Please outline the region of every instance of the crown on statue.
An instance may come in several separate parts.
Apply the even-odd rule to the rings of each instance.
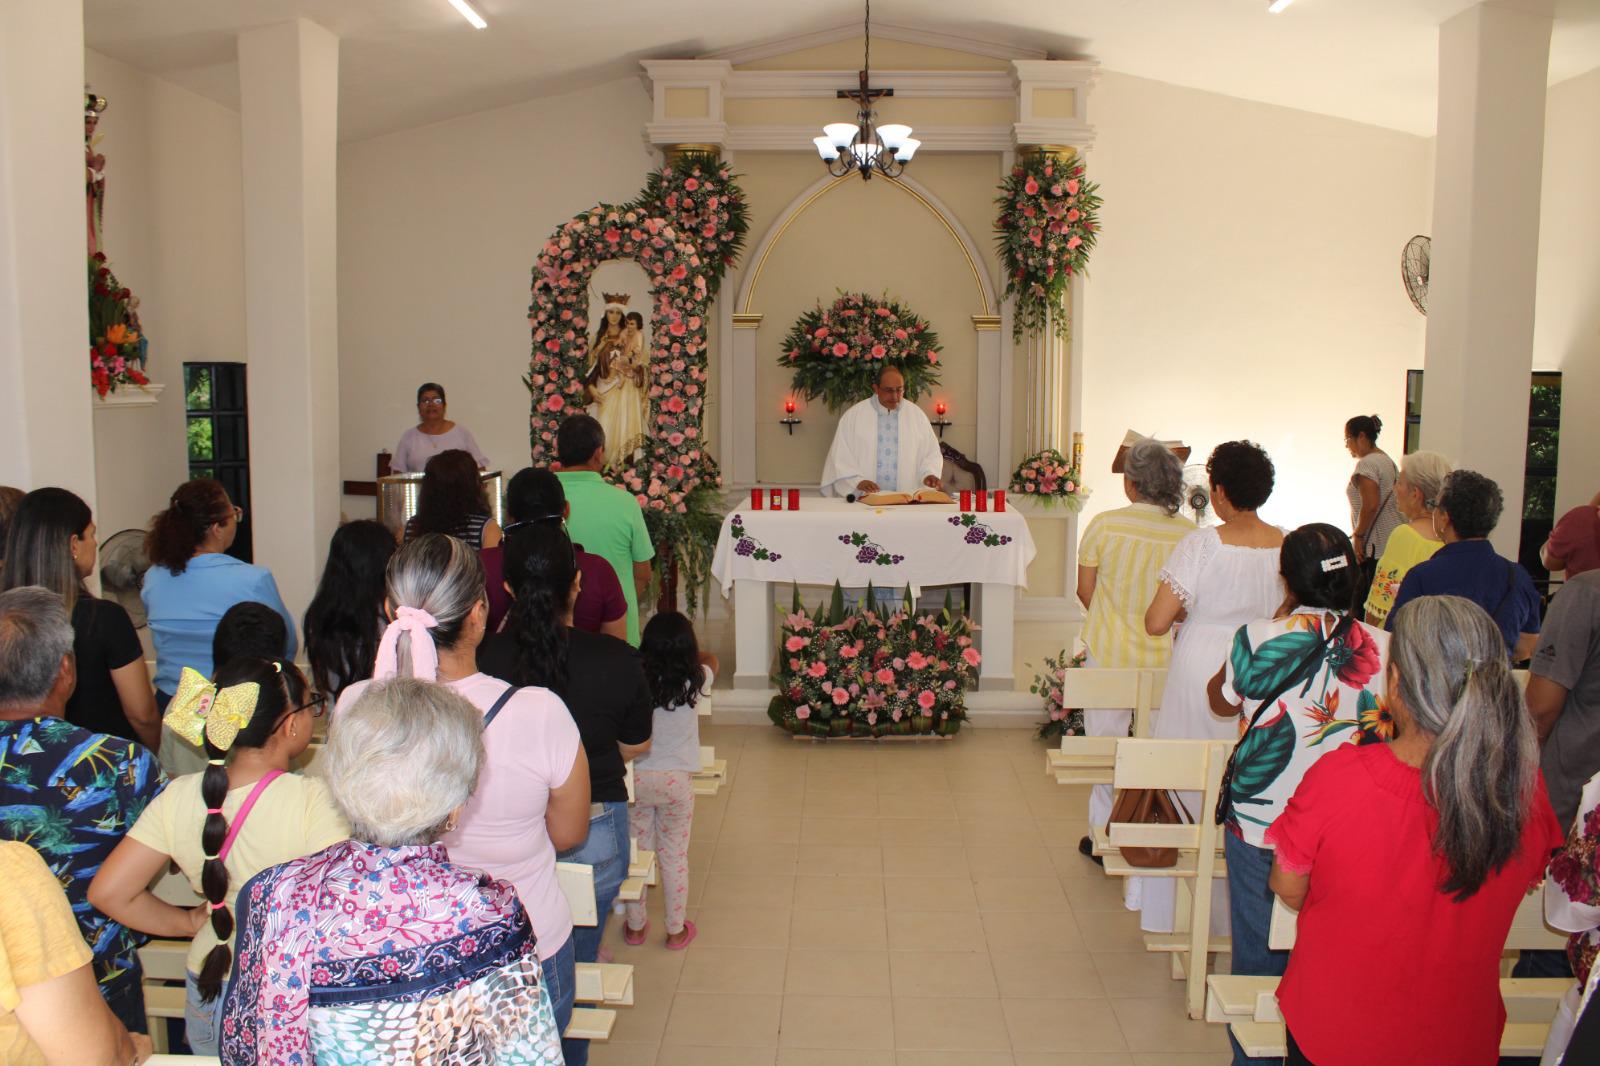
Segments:
[[[602,293],[605,304],[610,305],[614,304],[626,307],[629,302],[631,294],[623,293],[619,294],[607,293]]]

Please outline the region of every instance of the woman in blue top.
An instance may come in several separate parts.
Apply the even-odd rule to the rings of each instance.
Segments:
[[[182,484],[171,496],[168,509],[155,516],[144,546],[153,566],[145,575],[141,596],[146,609],[157,658],[155,681],[157,705],[163,713],[177,689],[181,669],[189,666],[207,677],[213,673],[212,638],[219,620],[236,603],[250,601],[265,603],[284,618],[288,636],[282,658],[292,662],[297,649],[295,622],[283,604],[271,572],[225,554],[234,541],[243,511],[232,503],[222,485],[213,479],[195,479]]]

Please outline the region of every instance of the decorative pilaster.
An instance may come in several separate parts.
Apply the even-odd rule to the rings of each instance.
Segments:
[[[724,60],[652,60],[643,62],[653,107],[651,120],[645,128],[649,143],[663,150],[667,163],[684,154],[695,153],[721,155],[727,144],[727,126],[724,113],[724,100],[732,66]]]
[[[1018,109],[1012,134],[1019,159],[1046,157],[1067,165],[1092,144],[1096,133],[1087,120],[1087,102],[1098,65],[1087,61],[1026,60],[1012,62]],[[1065,451],[1070,431],[1078,422],[1073,403],[1072,377],[1081,341],[1073,329],[1060,329],[1052,314],[1042,330],[1026,334],[1022,343],[1030,386],[1025,449],[1028,455],[1051,447]],[[1064,315],[1069,320],[1080,301],[1081,279],[1073,278]]]

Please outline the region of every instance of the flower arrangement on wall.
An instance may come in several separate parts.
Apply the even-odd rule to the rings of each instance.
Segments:
[[[1037,736],[1044,739],[1057,739],[1064,736],[1084,736],[1083,708],[1070,708],[1065,706],[1063,693],[1066,671],[1081,668],[1085,665],[1087,653],[1083,650],[1071,655],[1064,649],[1056,655],[1044,657],[1044,671],[1035,675],[1028,691],[1042,698],[1047,718],[1037,729]]]
[[[1041,332],[1050,320],[1058,336],[1066,337],[1070,325],[1063,305],[1072,276],[1083,273],[1099,233],[1098,211],[1102,203],[1097,184],[1084,178],[1084,163],[1043,153],[1020,160],[1000,186],[996,226],[998,251],[1007,283],[1005,295],[1017,297],[1013,325],[1016,340],[1026,332]]]
[[[837,583],[830,604],[810,612],[802,605],[797,587],[792,612],[784,618],[775,684],[778,690],[767,712],[774,723],[791,733],[823,737],[877,737],[895,735],[954,735],[966,717],[965,694],[976,682],[981,656],[973,642],[974,627],[967,618],[953,616],[949,601],[939,613],[915,612],[908,588],[902,606],[883,614],[870,589],[859,608],[847,611]]]
[[[782,364],[793,369],[793,390],[812,400],[822,396],[831,411],[838,412],[868,396],[885,364],[898,368],[905,378],[906,398],[914,401],[938,382],[939,339],[925,320],[894,299],[858,293],[843,293],[828,307],[819,306],[799,316],[783,342]]]
[[[1080,470],[1057,449],[1046,449],[1024,459],[1011,476],[1009,490],[1013,495],[1034,500],[1048,507],[1059,504],[1074,512],[1081,509],[1090,492],[1082,483]]]
[[[138,302],[129,289],[121,285],[109,269],[105,254],[96,251],[88,260],[88,289],[90,333],[91,381],[96,393],[103,398],[123,386],[146,387],[150,382],[144,371],[149,343],[142,334],[136,310]]]
[[[704,445],[702,419],[707,383],[707,324],[718,285],[743,246],[748,227],[748,206],[728,167],[707,155],[686,155],[651,175],[639,197],[625,205],[597,205],[562,225],[543,246],[535,264],[529,317],[533,353],[525,383],[531,393],[530,444],[533,464],[552,463],[556,430],[563,417],[582,408],[583,378],[589,362],[587,330],[590,277],[601,262],[632,259],[645,271],[651,287],[651,349],[647,385],[649,408],[643,451],[634,464],[605,472],[639,499],[659,558],[670,561],[687,585],[690,605],[708,589],[710,561],[720,526],[720,471]]]

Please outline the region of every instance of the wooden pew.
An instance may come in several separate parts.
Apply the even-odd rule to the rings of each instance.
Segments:
[[[609,1039],[616,1020],[616,1007],[632,1006],[634,1002],[633,966],[623,964],[577,963],[575,978],[575,999],[577,1003],[565,1033],[568,1038],[601,1041]],[[576,925],[595,926],[598,920],[592,867],[585,864],[557,862],[558,883],[567,899]],[[654,865],[654,853],[642,853],[650,856],[650,865]]]
[[[179,940],[152,940],[138,951],[143,971],[142,985],[148,1029],[154,1051],[164,1053],[169,1050],[168,1019],[184,1019],[186,998],[186,959],[191,942]]]
[[[1063,686],[1064,705],[1071,707],[1129,709],[1133,712],[1133,737],[1150,737],[1154,710],[1159,706],[1164,690],[1166,670],[1081,668],[1067,671]],[[1110,784],[1117,737],[1063,737],[1059,750],[1047,751],[1046,771],[1062,784]]]
[[[1220,857],[1221,831],[1212,818],[1231,746],[1227,741],[1122,739],[1116,745],[1112,784],[1118,789],[1161,789],[1201,793],[1197,822],[1177,825],[1144,825],[1114,822],[1097,832],[1097,851],[1104,852],[1104,870],[1108,876],[1147,876],[1179,879],[1174,934],[1146,934],[1146,950],[1173,953],[1174,976],[1186,981],[1186,1005],[1190,1018],[1203,1018],[1206,992],[1205,979],[1209,952],[1230,950],[1228,939],[1211,937],[1210,925],[1213,878],[1225,875],[1225,866]],[[1166,868],[1133,867],[1121,857],[1120,848],[1127,846],[1174,847],[1180,851],[1176,865]]]
[[[1275,995],[1278,977],[1214,975],[1207,979],[1206,1021],[1227,1024],[1248,1055],[1272,1058],[1286,1055],[1283,1019]],[[1572,979],[1536,979],[1501,977],[1500,986],[1508,1018],[1500,1042],[1501,1057],[1539,1057],[1561,1000],[1572,985]],[[1510,957],[1523,950],[1545,950],[1565,948],[1567,936],[1549,929],[1543,922],[1542,891],[1526,896],[1516,911],[1504,948]],[[1295,942],[1297,914],[1274,900],[1268,945],[1276,950],[1290,950]]]

